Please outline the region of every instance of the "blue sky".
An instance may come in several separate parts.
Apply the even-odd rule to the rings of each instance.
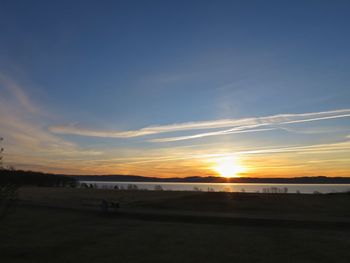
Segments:
[[[159,176],[211,174],[210,163],[215,162],[208,154],[233,155],[248,167],[257,167],[268,160],[280,160],[270,169],[251,168],[251,174],[291,175],[318,174],[324,171],[330,175],[350,175],[349,156],[350,71],[349,1],[311,1],[73,1],[0,1],[0,106],[2,121],[0,126],[5,142],[7,163],[20,168],[72,173],[134,173]],[[271,152],[258,159],[241,153],[245,151],[302,147],[299,156],[316,147],[336,145],[335,149],[301,158],[296,155]],[[278,167],[294,166],[288,174]],[[326,170],[316,165],[317,161],[327,164]],[[305,158],[311,162],[303,168]],[[148,127],[159,127],[150,133]],[[195,128],[188,123],[194,123],[200,126]],[[144,163],[134,162],[135,157]],[[221,120],[229,120],[224,126]]]

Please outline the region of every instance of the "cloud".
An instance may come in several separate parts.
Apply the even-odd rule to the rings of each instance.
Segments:
[[[337,110],[317,112],[296,114],[281,114],[262,117],[258,117],[235,119],[224,119],[208,121],[193,122],[177,123],[168,125],[156,126],[150,126],[136,130],[122,131],[112,131],[88,129],[83,128],[72,125],[62,126],[53,126],[49,127],[49,131],[59,134],[70,134],[84,136],[104,137],[113,138],[130,138],[142,136],[173,132],[200,130],[205,130],[225,128],[231,128],[219,131],[199,133],[187,136],[182,136],[165,138],[153,139],[149,141],[154,142],[168,142],[193,139],[210,136],[214,136],[230,134],[234,133],[253,132],[263,131],[277,129],[279,125],[294,124],[348,117],[350,117],[350,109],[340,109]]]
[[[42,110],[30,100],[23,88],[19,86],[16,82],[0,74],[0,137],[4,138],[2,145],[5,149],[5,164],[18,165],[22,167],[26,164],[31,165],[37,165],[52,162],[60,163],[65,158],[92,156],[100,154],[98,151],[84,150],[78,148],[76,144],[63,139],[56,135],[48,132],[44,124],[49,116],[46,112]]]
[[[16,106],[20,106],[28,112],[32,114],[41,114],[41,112],[38,107],[33,104],[23,90],[19,87],[17,83],[12,80],[8,78],[4,75],[0,73],[0,83],[2,88],[7,91],[8,95],[9,96],[5,99],[15,100],[13,101],[16,102]],[[5,94],[2,94],[3,98],[5,98]]]
[[[283,127],[277,127],[279,126],[289,124],[295,124],[309,122],[340,118],[350,117],[350,114],[338,114],[331,116],[325,116],[310,118],[301,119],[286,121],[275,119],[269,117],[265,120],[261,117],[261,124],[243,126],[230,129],[213,132],[205,133],[201,133],[188,136],[183,136],[163,138],[150,140],[148,141],[155,142],[171,142],[185,140],[200,138],[204,137],[213,136],[232,134],[237,133],[256,132],[272,130],[279,129],[277,128],[283,129],[287,129]],[[278,126],[274,128],[252,129],[253,128],[262,127],[260,126]],[[317,114],[319,113],[314,113]]]
[[[232,134],[242,133],[255,132],[267,131],[277,129],[275,128],[255,129],[250,129],[244,130],[241,128],[234,128],[232,129],[215,132],[211,132],[198,134],[187,136],[171,137],[167,138],[163,138],[148,140],[151,142],[172,142],[177,141],[186,140],[204,137],[213,136],[223,135]]]
[[[232,120],[228,119],[226,120],[220,120],[200,122],[190,122],[159,126],[151,126],[143,128],[138,130],[122,131],[110,131],[89,129],[73,126],[75,125],[61,126],[53,126],[49,127],[49,130],[55,133],[62,134],[69,134],[85,136],[103,137],[118,138],[127,138],[143,136],[169,132],[182,131],[191,130],[210,129],[217,128],[228,127],[233,125]],[[237,126],[240,120],[235,120],[237,122]],[[248,124],[247,120],[243,121]]]
[[[111,158],[106,157],[83,162],[86,167],[113,167],[117,170],[127,168],[131,171],[137,171],[143,167],[143,172],[148,175],[150,169],[154,169],[155,173],[163,173],[164,167],[173,166],[175,175],[178,172],[177,168],[181,170],[185,164],[194,167],[206,167],[206,163],[216,159],[234,156],[252,162],[252,167],[264,165],[266,169],[272,163],[276,169],[276,163],[280,167],[288,168],[294,162],[293,166],[303,167],[309,159],[302,155],[308,154],[310,156],[317,156],[317,161],[328,160],[330,156],[337,156],[336,159],[341,163],[348,163],[349,159],[345,157],[340,158],[338,154],[346,156],[350,149],[350,140],[344,140],[346,141],[319,144],[303,145],[288,145],[277,147],[236,149],[219,153],[217,149],[214,150],[211,148],[197,150],[175,150],[171,147],[168,152],[160,149],[153,151],[139,152],[137,157]]]
[[[151,126],[136,130],[120,131],[110,131],[87,129],[74,126],[53,126],[48,130],[46,124],[52,120],[47,110],[43,111],[40,106],[35,104],[25,92],[25,87],[18,85],[15,81],[7,79],[0,74],[0,136],[4,137],[5,155],[5,164],[24,169],[36,169],[53,172],[83,174],[117,173],[162,176],[192,175],[199,173],[200,175],[211,174],[205,163],[207,160],[234,155],[239,155],[253,160],[261,158],[264,165],[272,167],[271,160],[275,160],[282,156],[291,159],[298,155],[302,161],[296,163],[302,165],[308,160],[304,155],[313,156],[317,154],[321,155],[342,157],[341,165],[347,161],[346,156],[350,148],[350,136],[346,136],[347,141],[338,143],[307,145],[285,145],[266,148],[250,148],[244,145],[224,145],[219,143],[165,148],[161,147],[139,148],[135,147],[114,149],[106,147],[94,149],[86,145],[84,147],[52,133],[71,133],[88,136],[120,138],[130,138],[142,136],[185,131],[197,131],[196,134],[166,138],[157,137],[151,142],[160,142],[185,140],[204,137],[253,132],[261,132],[283,128],[283,124],[294,124],[346,117],[350,116],[350,109],[298,114],[284,114],[261,117],[234,119],[225,119],[208,121],[177,123],[169,125]],[[287,161],[284,166],[292,165]]]

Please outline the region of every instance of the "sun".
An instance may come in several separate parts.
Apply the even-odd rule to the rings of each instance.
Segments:
[[[227,158],[215,159],[215,163],[212,167],[213,170],[219,174],[220,174],[220,176],[228,178],[239,177],[239,174],[245,172],[247,169],[240,164],[235,158],[231,157]]]

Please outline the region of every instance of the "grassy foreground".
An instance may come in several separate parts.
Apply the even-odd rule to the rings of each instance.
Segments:
[[[149,221],[121,218],[88,211],[59,209],[52,207],[18,206],[10,215],[0,222],[0,262],[163,262],[329,262],[349,262],[350,254],[350,229],[297,228],[266,227],[247,227],[236,225],[222,225]],[[215,210],[214,202],[224,208],[223,202],[228,206],[225,211],[231,211],[236,203],[229,195],[211,195],[212,199],[205,193],[161,192],[111,192],[106,190],[43,188],[28,188],[20,190],[20,199],[55,205],[62,204],[77,206],[96,202],[101,198],[120,200],[123,205],[131,207],[162,207],[162,209],[182,209],[181,204],[188,204],[184,209]],[[238,203],[247,202],[238,209],[252,209],[252,203],[261,207],[269,203],[276,203],[273,210],[279,211],[278,201],[282,207],[288,206],[283,198],[294,198],[289,195],[264,198],[250,195],[245,199],[241,195]],[[324,195],[320,197],[324,204],[313,209],[314,214],[328,206],[343,199],[342,205],[346,204],[348,196],[332,198],[325,202]],[[333,210],[329,207],[331,214],[337,213],[346,214],[348,208],[337,207]],[[322,202],[309,200],[304,198],[304,202],[311,202],[311,206]],[[197,205],[205,200],[212,200],[211,204]],[[170,204],[168,208],[164,208],[166,203]],[[291,211],[296,212],[293,204]],[[301,211],[305,210],[305,204]]]
[[[19,198],[22,200],[40,204],[59,206],[80,208],[95,207],[100,205],[102,199],[120,203],[122,208],[133,208],[154,209],[178,211],[208,212],[227,213],[241,213],[249,215],[264,215],[275,216],[279,215],[308,217],[318,219],[324,217],[346,218],[350,219],[350,194],[267,194],[245,193],[206,192],[174,191],[121,191],[102,189],[98,189],[39,187],[24,187],[20,189]]]

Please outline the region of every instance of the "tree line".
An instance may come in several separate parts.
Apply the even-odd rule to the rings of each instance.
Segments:
[[[26,186],[36,186],[59,187],[67,187],[65,186],[75,187],[78,181],[73,177],[63,175],[43,173],[42,172],[28,171],[12,169],[0,169],[0,185],[5,185]]]

